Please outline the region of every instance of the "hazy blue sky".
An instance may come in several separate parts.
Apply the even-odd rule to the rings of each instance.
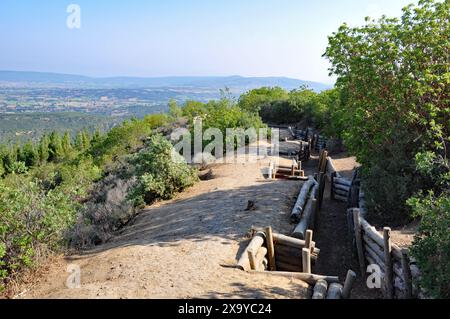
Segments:
[[[88,0],[57,1],[53,0],[0,0],[0,70],[26,70],[71,73],[98,76],[126,75],[135,76],[202,75],[285,76],[316,81],[329,82],[327,61],[321,58],[327,44],[327,36],[337,29],[341,23],[362,24],[366,15],[378,17],[383,13],[392,16],[400,16],[401,8],[414,0],[158,0]],[[81,6],[81,29],[68,29],[66,25],[66,8],[71,2]]]

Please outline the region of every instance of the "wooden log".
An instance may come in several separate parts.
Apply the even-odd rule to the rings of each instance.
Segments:
[[[332,283],[339,282],[339,278],[335,276],[325,276],[313,274],[309,274],[293,272],[280,272],[282,271],[272,272],[268,271],[264,272],[252,271],[251,270],[247,273],[260,275],[262,274],[270,276],[272,276],[297,279],[301,280],[311,285],[315,285],[319,280],[323,280],[327,282],[328,283]]]
[[[340,196],[344,198],[347,198],[349,193],[348,191],[340,190],[342,189],[335,188],[334,190],[334,194],[338,196]]]
[[[305,248],[309,249],[311,252],[312,254],[311,247],[312,249],[312,245],[313,231],[312,230],[307,230],[305,238]]]
[[[312,298],[313,299],[317,300],[320,299],[325,299],[327,295],[328,284],[327,281],[323,280],[318,280],[320,281],[317,281],[314,287]]]
[[[405,284],[405,299],[411,299],[413,296],[413,292],[412,277],[410,263],[409,254],[407,249],[403,249],[401,250],[402,256],[402,261],[401,261],[403,273],[403,280]]]
[[[247,249],[248,258],[251,270],[257,270],[257,267],[256,258],[255,254],[253,250],[249,249],[248,251]]]
[[[324,150],[323,153],[323,158],[324,158],[321,164],[321,166],[319,172],[319,173],[323,173],[326,174],[327,170],[328,155],[328,151]]]
[[[373,241],[377,244],[382,247],[384,247],[384,242],[383,238],[377,230],[372,226],[363,218],[361,218],[361,226],[364,233]]]
[[[276,263],[277,268],[279,271],[296,272],[302,272],[302,267],[300,262],[298,265],[292,264],[286,262],[280,261],[282,260],[277,260]]]
[[[237,264],[237,268],[246,271],[250,269],[250,262],[248,256],[248,250],[258,251],[259,248],[262,247],[265,241],[265,236],[264,232],[257,232],[249,243],[249,244],[243,252],[240,257]]]
[[[295,248],[301,251],[305,246],[305,241],[303,240],[276,233],[273,233],[274,242],[278,249],[278,245],[280,246],[279,248],[281,249],[281,246],[285,246],[293,248]],[[312,245],[315,247],[313,253],[319,255],[320,251],[320,249],[314,246],[316,244],[313,240]]]
[[[351,291],[354,284],[356,280],[356,273],[351,270],[350,269],[347,273],[346,279],[342,290],[342,298],[345,299],[349,299],[351,296]]]
[[[311,273],[311,254],[310,249],[306,248],[303,248],[302,253],[302,259],[303,273]]]
[[[335,195],[334,197],[336,198],[334,199],[342,202],[348,202],[348,198],[340,195]]]
[[[277,167],[277,174],[283,174],[292,176],[297,175],[298,175],[302,172],[299,170],[294,168],[294,170],[292,170],[292,167],[287,168]]]
[[[308,195],[310,194],[310,190],[318,183],[312,178],[310,178],[307,182],[303,184],[296,202],[292,210],[291,214],[290,219],[292,223],[298,223],[303,213],[305,205],[308,199]]]
[[[301,239],[305,239],[306,231],[310,228],[311,224],[312,216],[314,213],[314,208],[315,200],[311,198],[307,201],[303,215],[300,221],[296,227],[291,235],[292,237]]]
[[[352,182],[351,181],[345,178],[341,177],[337,177],[336,179],[335,177],[334,183],[338,185],[342,185],[346,186],[350,188],[352,184]]]
[[[334,180],[337,176],[337,172],[335,171],[331,173],[330,184],[331,185],[330,190],[330,199],[333,200],[335,199],[334,195],[335,185]]]
[[[393,243],[391,243],[392,249],[392,255],[394,259],[396,259],[401,262],[402,256],[402,249],[397,245]]]
[[[342,297],[342,293],[343,287],[341,284],[337,283],[331,283],[328,288],[327,295],[326,299],[330,299],[334,300],[341,299]]]
[[[318,212],[320,211],[322,207],[324,194],[325,186],[325,173],[321,172],[323,173],[319,173],[319,185],[318,202]]]
[[[266,243],[268,254],[269,270],[274,271],[276,271],[275,254],[275,247],[273,237],[273,232],[271,227],[267,227],[265,232],[266,236]]]
[[[334,185],[334,189],[340,190],[341,191],[347,193],[349,192],[351,187],[348,187],[344,185],[338,184],[335,183]]]
[[[362,277],[364,277],[366,268],[364,256],[362,237],[361,230],[360,213],[358,209],[354,209],[353,212],[354,226],[355,234],[355,238],[358,256],[359,266],[360,264],[360,269]]]
[[[276,259],[280,259],[281,258],[286,260],[298,258],[296,259],[301,260],[302,256],[302,251],[303,247],[301,248],[294,248],[287,246],[281,245],[277,245],[275,250],[276,258]],[[316,250],[317,249],[313,247],[311,250],[313,251],[311,255],[311,259],[313,260],[317,260],[318,258],[318,253],[315,252]]]
[[[363,247],[365,248],[365,252],[371,256],[373,260],[375,260],[377,264],[381,266],[382,268],[385,267],[384,261],[382,257],[378,256],[376,252],[373,250],[372,250],[370,246],[366,245]]]
[[[353,209],[348,209],[346,213],[347,215],[347,225],[348,239],[351,246],[354,250],[354,244],[355,236],[353,216]]]
[[[383,230],[384,249],[385,257],[385,264],[386,270],[385,268],[386,275],[385,277],[386,295],[388,299],[393,299],[393,276],[392,271],[393,273],[392,256],[391,231],[391,229],[387,227],[386,226]]]
[[[365,246],[369,247],[380,259],[383,259],[384,257],[384,252],[382,247],[381,247],[373,241],[365,234],[364,233],[363,238]]]

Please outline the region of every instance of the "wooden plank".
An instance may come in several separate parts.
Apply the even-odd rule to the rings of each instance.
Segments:
[[[365,275],[366,266],[364,256],[362,237],[361,229],[360,214],[359,210],[354,208],[353,213],[354,226],[355,234],[355,238],[358,256],[359,266],[360,264],[360,269],[362,277],[366,276]]]
[[[274,244],[272,227],[267,227],[265,232],[266,236],[266,244],[268,252],[268,256],[269,270],[274,271],[276,271],[275,254],[275,248]]]
[[[283,272],[279,271],[275,272],[266,271],[264,272],[252,271],[251,270],[247,273],[261,275],[276,276],[280,277],[298,279],[303,281],[309,284],[314,285],[317,281],[322,280],[326,281],[328,283],[332,283],[339,282],[339,278],[335,276],[326,276],[313,274],[309,274],[293,272]]]
[[[386,269],[385,270],[386,274],[385,279],[386,290],[387,298],[392,300],[394,296],[393,291],[393,271],[392,256],[391,233],[391,229],[387,227],[386,226],[383,230],[384,249],[385,257],[385,265]]]

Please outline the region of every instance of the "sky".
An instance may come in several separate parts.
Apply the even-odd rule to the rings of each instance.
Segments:
[[[365,16],[378,17],[384,14],[391,16],[401,16],[401,8],[415,0],[121,0],[39,0],[0,0],[0,70],[37,71],[76,74],[95,76],[139,76],[146,77],[169,76],[283,76],[332,84],[333,78],[328,75],[328,61],[322,57],[329,37],[344,22],[353,25],[363,25]],[[66,8],[71,4],[77,4],[80,9],[80,28],[68,28],[67,21],[69,14]]]

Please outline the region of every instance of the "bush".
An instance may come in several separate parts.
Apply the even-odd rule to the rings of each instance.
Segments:
[[[421,220],[418,233],[415,238],[412,249],[412,254],[416,259],[421,272],[421,278],[419,284],[429,296],[436,298],[450,298],[450,233],[449,229],[450,225],[450,192],[443,194],[436,198],[432,192],[425,198],[414,198],[408,201],[413,210],[414,216],[421,218]]]
[[[419,230],[413,243],[412,254],[416,259],[421,272],[420,286],[432,297],[439,298],[450,298],[450,166],[447,159],[440,154],[430,152],[418,153],[416,157],[417,172],[429,180],[429,190],[426,196],[423,191],[408,200],[408,204],[412,209],[414,217],[420,218],[420,223]]]
[[[129,198],[137,205],[150,204],[157,199],[170,199],[177,193],[194,184],[198,179],[196,172],[191,168],[187,164],[181,156],[174,153],[172,144],[159,134],[151,137],[146,148],[133,156],[130,160],[131,164],[135,167],[135,174],[139,178],[136,184],[132,189]]]

